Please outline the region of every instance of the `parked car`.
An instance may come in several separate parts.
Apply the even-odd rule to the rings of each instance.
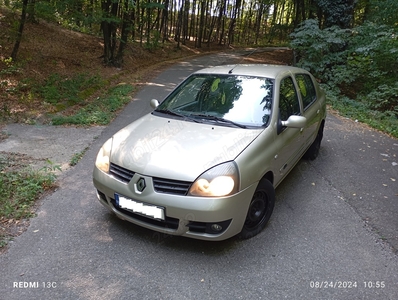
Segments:
[[[313,160],[317,157],[322,139],[326,115],[325,94],[310,73],[302,69],[289,66],[259,65],[226,65],[203,69],[192,74],[179,85],[160,103],[156,100],[150,100],[153,111],[120,130],[103,145],[98,154],[93,173],[93,180],[99,201],[120,218],[141,226],[164,233],[206,240],[223,240],[236,235],[244,239],[254,236],[263,230],[272,215],[275,201],[275,189],[303,156]]]

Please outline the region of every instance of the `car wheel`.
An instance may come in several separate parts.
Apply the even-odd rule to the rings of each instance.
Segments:
[[[316,138],[304,155],[304,157],[305,159],[314,160],[316,159],[319,153],[322,139],[323,137],[323,133],[324,125],[322,124],[317,134]]]
[[[275,198],[275,191],[273,186],[271,182],[267,180],[263,179],[259,183],[253,195],[252,199],[250,203],[245,222],[243,226],[242,230],[239,235],[240,238],[245,239],[251,238],[259,233],[264,229],[270,218],[274,208]]]

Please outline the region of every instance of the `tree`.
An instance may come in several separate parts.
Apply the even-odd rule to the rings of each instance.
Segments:
[[[372,21],[378,24],[382,24],[397,27],[398,25],[398,1],[394,0],[367,0],[369,1],[365,17],[366,20]]]
[[[22,10],[21,17],[18,29],[16,41],[13,48],[11,55],[12,60],[14,61],[17,59],[17,55],[19,50],[20,43],[22,39],[22,37],[24,26],[26,21],[27,9],[29,1],[30,0],[23,0],[22,5]]]
[[[235,0],[235,5],[233,8],[233,10],[229,26],[228,33],[228,45],[232,44],[234,41],[234,32],[238,14],[239,10],[241,6],[242,0]]]
[[[119,3],[117,1],[107,0],[102,0],[102,4],[101,6],[103,15],[102,18],[101,26],[103,34],[104,46],[104,52],[103,56],[105,65],[110,65],[114,63],[116,45],[117,45],[116,33],[117,29],[117,24],[119,21],[117,15],[119,7]]]
[[[341,28],[349,28],[353,26],[354,12],[354,4],[355,0],[317,0],[317,4],[320,11],[320,15],[323,20],[323,27],[326,28],[331,27],[335,25],[339,26]]]
[[[226,5],[226,1],[223,0],[219,0],[218,4],[219,10],[218,8],[219,11],[216,24],[216,40],[218,40],[218,44],[220,45],[222,44],[225,30],[225,15]]]
[[[118,66],[123,65],[123,54],[126,49],[126,45],[137,38],[146,49],[153,49],[159,46],[158,39],[164,42],[170,38],[174,38],[178,43],[177,47],[194,37],[196,47],[201,48],[203,42],[223,44],[262,45],[276,41],[287,42],[289,34],[299,27],[302,22],[309,19],[317,19],[321,29],[337,26],[342,29],[355,27],[369,21],[390,26],[397,26],[398,22],[398,1],[394,0],[98,0],[53,0],[49,1],[41,0],[16,0],[22,3],[21,21],[13,53],[15,58],[22,36],[23,26],[29,10],[26,12],[26,6],[29,2],[33,12],[39,20],[43,18],[57,22],[71,29],[94,33],[102,32],[104,44],[104,52],[103,56],[105,65]]]

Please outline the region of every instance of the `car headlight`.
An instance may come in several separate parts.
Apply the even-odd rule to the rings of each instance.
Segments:
[[[112,145],[112,138],[109,138],[104,144],[99,151],[97,155],[96,162],[96,167],[102,171],[107,173],[109,172],[110,162],[110,156]]]
[[[208,170],[198,177],[192,185],[190,189],[188,194],[192,196],[219,197],[229,195],[237,192],[239,188],[239,174],[237,166],[234,162],[228,162],[216,166]]]

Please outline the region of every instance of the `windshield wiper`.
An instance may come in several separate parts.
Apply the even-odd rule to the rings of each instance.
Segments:
[[[182,114],[181,114],[171,110],[167,109],[164,109],[160,110],[156,110],[156,112],[158,112],[166,114],[180,117],[184,118],[187,116]]]
[[[199,117],[205,119],[214,121],[219,122],[225,123],[236,126],[237,127],[243,128],[247,128],[248,127],[244,125],[224,118],[210,115],[200,114],[193,114],[195,115],[190,115],[192,116]]]
[[[190,120],[197,123],[200,123],[197,119],[193,118],[190,116],[178,113],[174,111],[167,109],[164,109],[160,110],[156,110],[154,111],[158,112],[174,116],[181,117],[181,118]]]

